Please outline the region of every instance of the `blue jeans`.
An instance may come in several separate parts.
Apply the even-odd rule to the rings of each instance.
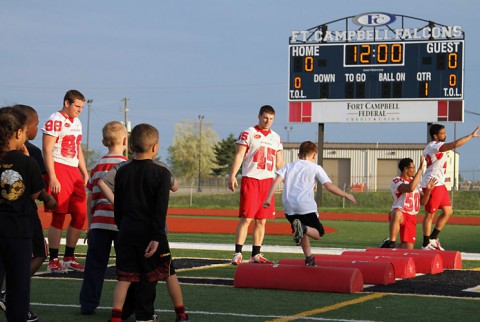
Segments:
[[[88,312],[93,311],[98,307],[101,296],[105,274],[110,256],[112,242],[115,242],[118,232],[104,229],[91,229],[88,234],[88,247],[83,281],[80,293],[80,304],[82,312]]]

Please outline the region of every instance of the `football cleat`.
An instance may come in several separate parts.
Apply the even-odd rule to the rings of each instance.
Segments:
[[[274,262],[267,259],[261,254],[254,255],[256,256],[251,257],[249,263],[266,264],[274,264]]]
[[[240,265],[242,262],[242,253],[238,252],[240,253],[235,253],[233,259],[232,257],[231,264],[234,265]]]
[[[65,269],[80,272],[84,272],[84,266],[77,262],[74,256],[70,257],[64,257],[62,263],[63,261],[63,266]]]
[[[438,250],[442,251],[445,249],[443,248],[442,248],[438,239],[430,239],[429,242],[430,243],[426,246],[422,246],[422,249],[425,250]]]
[[[313,256],[310,258],[305,259],[305,265],[307,266],[311,266],[315,267],[319,266],[317,264],[316,266],[315,259]]]
[[[62,264],[59,260],[58,258],[53,258],[55,259],[50,260],[47,268],[47,271],[53,273],[67,273],[68,271]]]
[[[380,244],[380,248],[396,248],[396,246],[395,241],[392,241],[388,238],[387,238]]]
[[[301,244],[303,237],[303,233],[304,227],[300,220],[299,219],[295,219],[292,223],[292,225],[294,232],[294,236],[293,238],[296,245],[298,246]]]

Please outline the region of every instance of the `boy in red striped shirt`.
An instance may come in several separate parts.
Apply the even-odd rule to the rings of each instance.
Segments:
[[[112,168],[120,162],[128,160],[123,154],[125,150],[127,142],[127,131],[125,127],[121,122],[113,121],[106,124],[102,130],[103,138],[102,142],[108,149],[108,153],[101,158],[91,172],[89,180],[87,184],[88,195],[87,200],[88,236],[88,248],[83,281],[80,296],[81,314],[93,314],[99,303],[101,295],[105,273],[109,261],[112,242],[116,239],[118,231],[114,218],[114,211],[113,206],[102,193],[98,185],[98,181]]]

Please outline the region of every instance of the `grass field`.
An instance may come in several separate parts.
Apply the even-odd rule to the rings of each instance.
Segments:
[[[343,321],[349,320],[362,321],[403,321],[407,320],[430,321],[475,321],[478,317],[478,308],[480,298],[451,298],[443,296],[409,295],[374,293],[345,294],[234,288],[230,286],[206,285],[182,283],[185,302],[192,321],[279,321],[302,320]],[[113,288],[116,281],[107,280],[104,287],[101,305],[94,316],[83,316],[79,314],[78,297],[81,284],[81,279],[58,278],[50,279],[42,277],[37,277],[32,280],[32,309],[41,317],[41,321],[105,321],[109,318]],[[325,237],[322,241],[314,243],[314,246],[360,248],[375,246],[385,234],[385,223],[338,222],[325,223],[336,228],[338,232]],[[203,269],[180,270],[178,274],[179,278],[212,278],[233,279],[236,267],[227,264],[223,266]],[[170,233],[170,241],[175,242],[232,243],[233,235],[189,234],[180,234]],[[156,306],[161,321],[174,321],[174,312],[164,284],[159,283]],[[223,251],[174,249],[174,257],[188,257],[222,259],[229,259],[233,252]],[[479,227],[461,227],[452,225],[448,236],[457,235],[474,240]],[[267,236],[265,245],[291,245],[291,238],[284,236]],[[291,254],[269,253],[270,258],[276,260],[287,257],[292,258],[302,258],[301,253]],[[479,269],[480,262],[472,261],[464,261],[464,268]],[[466,243],[461,245],[463,251],[473,252],[478,245],[474,247]],[[85,247],[79,247],[79,252],[85,251]],[[449,247],[448,238],[444,245]],[[5,316],[0,316],[1,321]]]
[[[445,282],[445,294],[426,295],[422,294],[421,286],[412,289],[411,295],[392,292],[369,292],[367,288],[362,293],[348,294],[236,288],[230,285],[214,285],[216,279],[232,284],[236,267],[228,264],[224,265],[177,270],[177,274],[181,280],[185,303],[192,321],[393,321],[478,321],[480,298],[476,292],[470,297],[452,297],[448,295],[449,288],[456,287]],[[40,276],[32,278],[31,307],[39,316],[41,321],[105,321],[109,319],[115,281],[109,279],[105,282],[101,303],[96,313],[91,316],[80,315],[78,298],[81,285],[81,278],[70,278],[71,273],[61,278],[48,278]],[[387,223],[344,221],[325,221],[324,224],[336,229],[335,233],[326,235],[322,240],[312,242],[312,247],[357,248],[376,247],[388,233]],[[196,243],[226,244],[231,245],[232,251],[226,251],[203,249],[171,249],[175,258],[206,258],[226,261],[232,257],[234,234],[191,234],[169,233],[169,240],[173,243],[183,242]],[[480,253],[480,244],[477,239],[480,226],[448,225],[442,235],[442,244],[446,249],[457,250],[467,253]],[[164,283],[160,283],[157,288],[156,309],[161,321],[174,321],[175,317]],[[266,235],[264,245],[293,246],[291,236],[273,235]],[[297,253],[265,253],[269,258],[277,261],[282,258],[303,258],[299,247]],[[474,272],[480,270],[480,261],[463,261],[463,268]],[[480,285],[480,274],[475,274],[471,285]],[[77,247],[78,253],[86,253],[86,246]],[[245,253],[248,257],[251,248],[245,246]],[[192,278],[203,280],[206,284],[200,284]],[[0,314],[0,321],[5,321],[5,316]],[[421,225],[417,234],[421,235]],[[250,236],[246,243],[251,244]]]

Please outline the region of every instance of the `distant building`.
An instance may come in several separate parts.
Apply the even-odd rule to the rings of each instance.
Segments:
[[[322,165],[335,185],[345,190],[362,191],[366,190],[371,191],[390,190],[390,180],[399,174],[398,165],[399,160],[407,157],[412,159],[418,167],[421,156],[426,144],[410,143],[333,143],[325,142],[324,147]],[[454,183],[458,190],[459,158],[459,154],[455,152],[455,159],[453,151],[447,151],[447,160],[446,186],[450,191]],[[284,143],[284,159],[286,163],[292,162],[298,160],[298,150],[301,143]],[[456,180],[454,181],[454,172]]]

